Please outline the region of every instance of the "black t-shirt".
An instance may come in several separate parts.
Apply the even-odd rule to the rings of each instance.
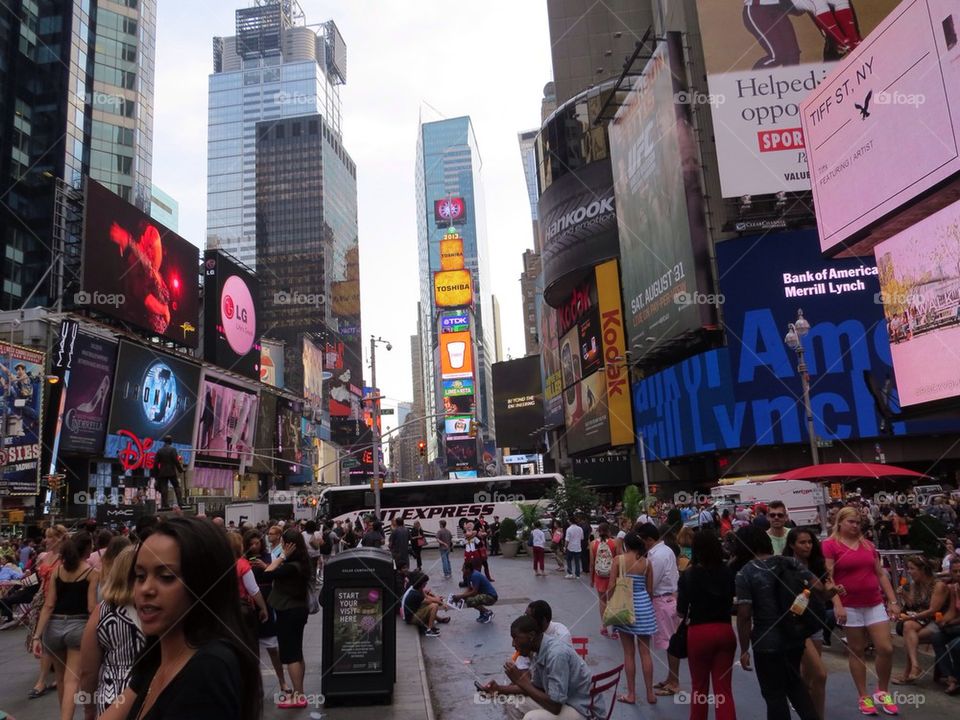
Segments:
[[[729,624],[731,620],[731,610],[735,592],[734,573],[725,565],[709,568],[693,565],[680,575],[678,593],[678,614],[683,615],[689,612],[690,624],[721,623]]]
[[[139,720],[235,720],[240,717],[241,676],[239,663],[234,650],[227,642],[218,640],[201,647],[159,695],[147,714]],[[135,672],[129,686],[137,693],[127,718],[137,718],[156,669],[143,675]]]
[[[742,568],[735,578],[736,596],[737,604],[752,604],[752,644],[755,652],[778,652],[798,642],[783,633],[778,625],[782,617],[779,605],[779,594],[781,580],[777,576],[778,565],[782,565],[800,573],[812,585],[816,578],[793,557],[774,556],[761,560],[752,560]]]
[[[424,595],[422,591],[417,589],[411,589],[404,595],[404,617],[407,623],[411,622],[414,615],[420,608],[424,601]]]

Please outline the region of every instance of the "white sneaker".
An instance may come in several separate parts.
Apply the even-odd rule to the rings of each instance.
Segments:
[[[575,575],[568,573],[564,576],[566,580],[567,579],[571,579],[575,577],[573,576]]]
[[[16,620],[10,620],[0,625],[0,631],[9,629],[15,627],[20,623]]]

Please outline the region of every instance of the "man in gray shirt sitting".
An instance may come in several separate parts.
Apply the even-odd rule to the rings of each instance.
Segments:
[[[513,720],[591,720],[605,716],[602,698],[598,696],[592,709],[590,703],[591,674],[584,662],[569,643],[543,634],[534,618],[525,615],[516,619],[511,626],[513,646],[520,654],[530,659],[529,671],[520,670],[510,661],[503,667],[512,684],[504,686],[492,681],[484,686],[484,692],[491,694],[514,695],[517,702],[505,702],[507,716]]]

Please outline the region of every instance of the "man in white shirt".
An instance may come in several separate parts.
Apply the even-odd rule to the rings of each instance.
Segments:
[[[526,609],[526,614],[531,616],[536,620],[544,635],[554,637],[559,640],[572,645],[572,637],[569,629],[564,625],[558,622],[552,621],[552,608],[545,600],[535,600],[528,605]]]
[[[583,538],[583,531],[581,527],[575,523],[571,523],[566,530],[565,536],[566,552],[566,561],[567,573],[564,578],[580,578],[581,572],[581,557]]]
[[[638,526],[636,532],[647,547],[647,557],[652,569],[652,583],[650,592],[657,628],[652,644],[658,650],[667,650],[670,639],[679,626],[680,618],[677,612],[677,598],[679,575],[676,556],[673,550],[661,540],[659,531],[652,523]],[[654,687],[657,695],[674,695],[679,689],[679,666],[680,660],[667,653],[669,671],[667,679]]]
[[[531,536],[533,555],[533,563],[536,576],[547,576],[544,569],[545,547],[545,535],[541,527],[538,525],[532,529]]]

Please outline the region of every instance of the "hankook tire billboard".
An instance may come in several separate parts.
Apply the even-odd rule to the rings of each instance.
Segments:
[[[557,305],[571,290],[561,281],[571,273],[595,266],[604,260],[619,257],[619,245],[612,173],[609,159],[590,164],[572,171],[554,181],[541,196],[538,207],[543,231],[543,272],[545,280],[545,297],[551,305]]]

